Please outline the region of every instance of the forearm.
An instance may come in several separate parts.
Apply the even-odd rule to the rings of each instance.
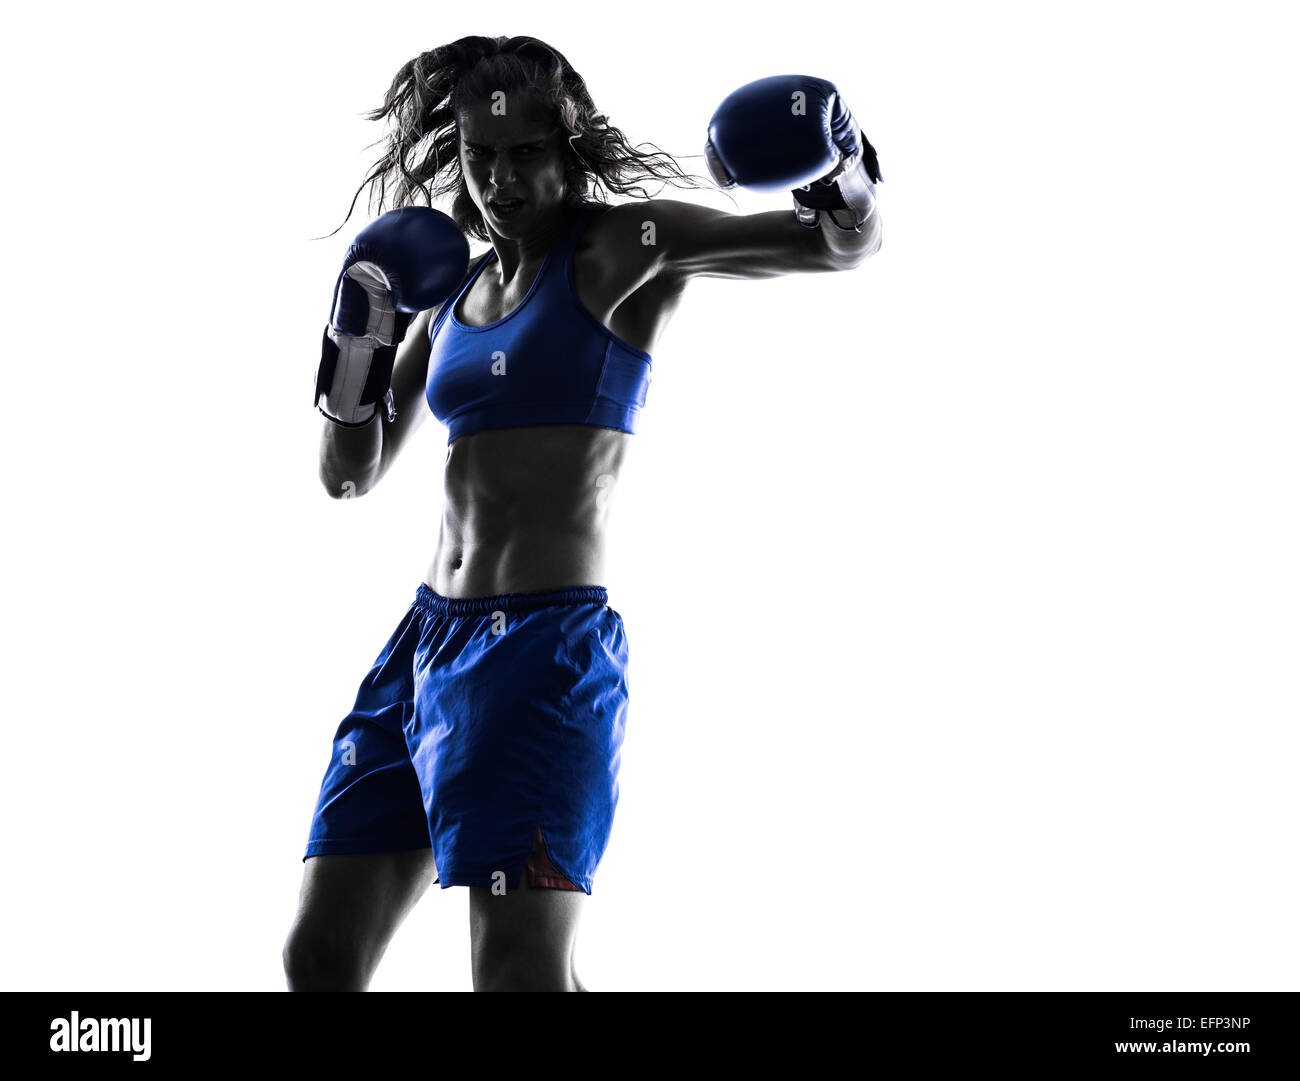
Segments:
[[[314,404],[326,418],[320,445],[319,480],[333,498],[361,496],[378,482],[387,466],[385,443],[390,458],[419,417],[398,416],[395,398],[400,389],[410,403],[423,387],[428,354],[426,313],[440,306],[463,280],[468,264],[468,244],[453,219],[429,207],[408,206],[389,211],[362,230],[349,248],[335,290],[334,305],[320,344],[322,352],[314,390]],[[400,347],[413,375],[394,386],[394,371]],[[408,342],[406,333],[413,323],[421,330]]]
[[[829,220],[829,215],[823,211],[819,229],[829,261],[836,266],[854,267],[876,253],[881,245],[880,209],[876,207],[858,232],[840,229]]]
[[[346,428],[325,419],[320,446],[320,463],[319,474],[321,482],[333,498],[357,497],[363,494],[377,483],[381,469],[383,441],[383,424],[378,414],[371,422],[360,428]]]

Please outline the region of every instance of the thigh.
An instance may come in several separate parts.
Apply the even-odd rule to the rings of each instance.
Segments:
[[[476,991],[505,990],[560,991],[581,990],[574,966],[574,950],[581,913],[587,896],[584,892],[529,886],[526,875],[519,888],[500,894],[485,888],[470,888],[471,951],[473,983]]]
[[[324,972],[366,984],[400,923],[437,877],[432,854],[428,847],[406,851],[311,856],[305,860],[299,905],[285,954],[294,956],[296,967]]]

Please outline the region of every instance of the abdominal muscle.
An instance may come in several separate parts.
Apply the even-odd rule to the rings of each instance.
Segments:
[[[449,445],[444,472],[444,506],[437,549],[425,583],[436,592],[450,598],[481,597],[513,592],[530,592],[604,584],[604,544],[609,505],[630,436],[616,430],[576,425],[562,425],[486,430],[460,437]]]

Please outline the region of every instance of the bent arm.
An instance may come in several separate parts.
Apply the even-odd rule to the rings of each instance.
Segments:
[[[642,205],[644,219],[655,223],[660,273],[684,279],[700,276],[749,279],[761,279],[792,273],[851,270],[879,250],[881,243],[880,216],[877,208],[858,232],[846,231],[827,225],[812,229],[801,225],[790,210],[738,215],[679,201],[653,199]]]
[[[397,353],[392,381],[395,416],[391,422],[383,411],[377,411],[375,419],[361,428],[342,427],[326,419],[321,437],[319,475],[321,483],[333,498],[359,497],[373,488],[386,473],[400,450],[424,421],[428,412],[423,400],[430,352],[429,331],[430,321],[438,309],[429,309],[414,317]]]

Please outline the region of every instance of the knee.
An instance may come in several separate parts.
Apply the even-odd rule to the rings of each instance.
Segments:
[[[332,936],[315,933],[306,928],[295,927],[286,940],[282,953],[282,961],[289,991],[364,991],[368,982],[365,968],[356,951]]]

